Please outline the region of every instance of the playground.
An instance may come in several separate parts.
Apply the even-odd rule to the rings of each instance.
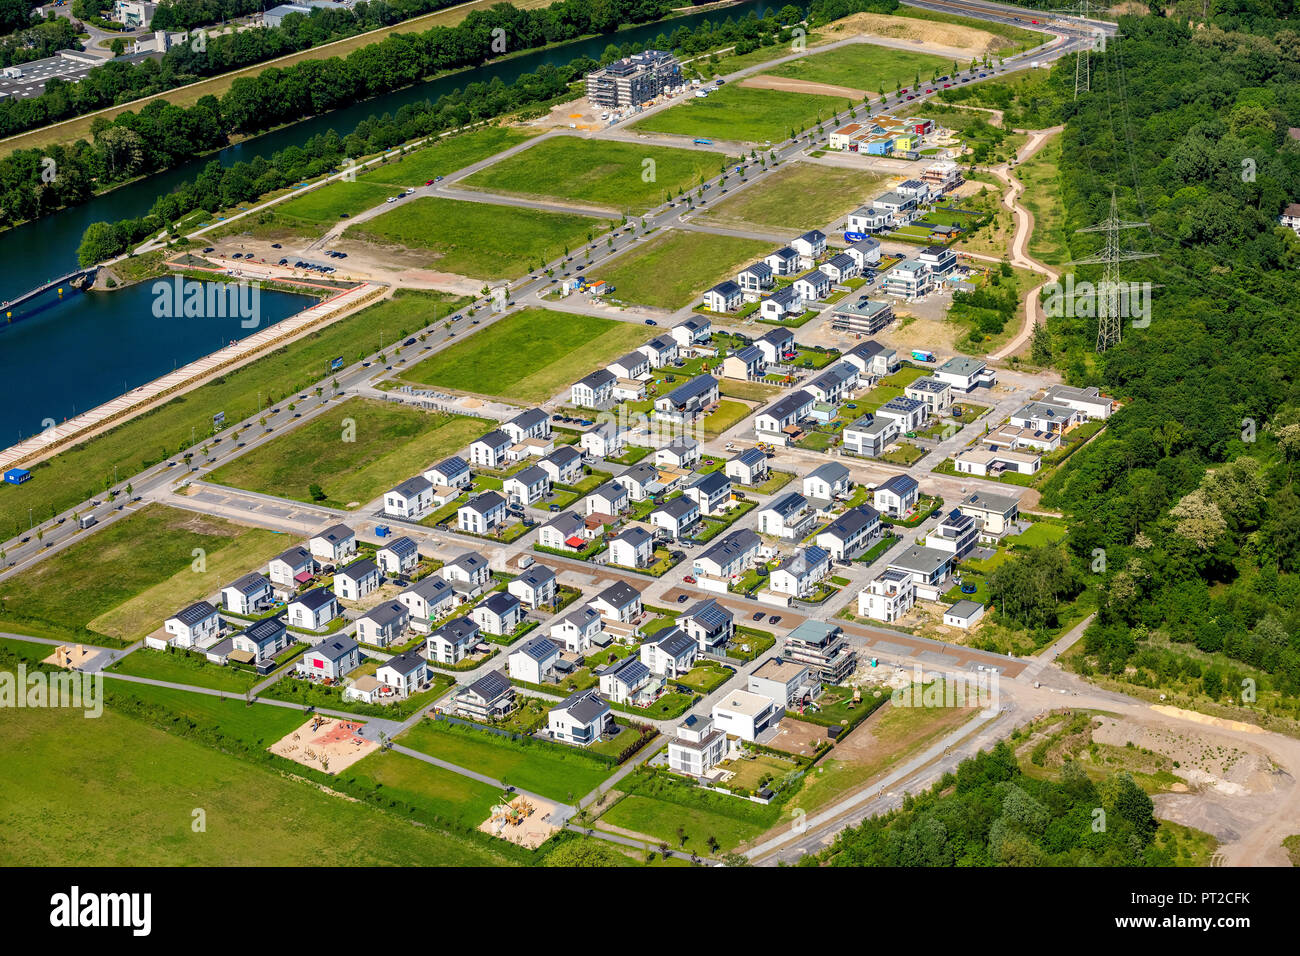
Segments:
[[[516,794],[508,801],[494,805],[490,817],[479,826],[480,831],[530,849],[536,849],[561,828],[548,821],[555,810],[555,806],[533,797]]]
[[[270,752],[311,768],[335,775],[377,749],[378,743],[364,739],[359,734],[362,724],[355,721],[340,720],[317,715],[269,747]]]
[[[99,654],[98,650],[94,649],[87,651],[80,643],[74,646],[59,645],[54,652],[44,659],[42,663],[71,670],[79,669],[90,659]]]

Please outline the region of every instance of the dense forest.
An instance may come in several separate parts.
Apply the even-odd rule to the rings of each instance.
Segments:
[[[1095,57],[1093,91],[1069,109],[1058,182],[1070,231],[1104,220],[1115,188],[1121,219],[1151,223],[1122,233],[1124,245],[1159,257],[1125,264],[1123,279],[1157,284],[1150,327],[1125,325],[1120,345],[1096,356],[1096,319],[1052,318],[1034,350],[1048,353],[1075,384],[1096,384],[1125,403],[1108,427],[1045,485],[1041,504],[1070,516],[1069,544],[1081,566],[1102,575],[1099,616],[1086,634],[1082,670],[1243,704],[1271,690],[1270,711],[1300,715],[1300,500],[1295,483],[1300,455],[1300,240],[1276,221],[1286,204],[1300,200],[1300,101],[1300,32],[1234,11],[1239,25],[1264,24],[1261,34],[1190,25],[1162,17],[1122,18],[1122,39]],[[1069,252],[1077,258],[1097,252],[1102,236],[1074,234]]]
[[[1175,859],[1154,842],[1158,826],[1151,798],[1123,771],[1095,784],[1076,762],[1066,762],[1055,780],[1027,776],[1021,771],[1012,747],[1002,740],[992,749],[960,763],[955,774],[947,773],[933,789],[918,796],[906,796],[901,810],[867,820],[859,826],[841,831],[826,852],[804,858],[800,865],[865,866],[1169,866]]]

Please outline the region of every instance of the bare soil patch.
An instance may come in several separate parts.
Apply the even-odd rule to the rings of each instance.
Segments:
[[[760,74],[743,80],[740,85],[747,87],[798,93],[834,96],[851,99],[856,102],[868,96],[876,97],[879,93],[849,87],[764,74]]]

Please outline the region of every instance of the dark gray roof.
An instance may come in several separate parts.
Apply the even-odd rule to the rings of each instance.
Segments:
[[[499,429],[496,429],[476,439],[475,443],[483,442],[494,448],[498,448],[504,445],[512,444],[513,440],[509,434]]]
[[[850,509],[830,522],[820,533],[828,533],[842,540],[847,540],[879,521],[879,513],[873,508],[865,505]]]
[[[585,385],[594,391],[604,386],[613,383],[618,378],[606,369],[599,369],[579,380],[578,384]]]
[[[610,710],[608,702],[604,700],[597,691],[589,689],[576,693],[563,701],[556,709],[566,709],[573,719],[584,724],[589,724],[599,719]]]
[[[481,514],[485,514],[505,504],[505,499],[495,491],[488,491],[475,496],[460,507],[473,510]]]
[[[409,615],[407,609],[399,602],[394,600],[381,603],[368,611],[361,617],[373,621],[378,627],[383,627],[396,620]]]
[[[378,574],[378,569],[374,561],[368,558],[363,558],[341,569],[336,573],[339,575],[344,575],[355,580],[374,574]]]
[[[408,588],[403,593],[414,593],[427,602],[438,603],[447,596],[454,593],[454,588],[448,581],[438,575],[428,575]]]
[[[459,456],[451,456],[434,466],[429,470],[435,470],[450,477],[453,477],[460,473],[469,469],[469,465],[464,459]]]
[[[405,497],[412,497],[417,496],[421,493],[431,490],[433,484],[421,475],[417,475],[409,478],[400,483],[392,489],[392,493],[400,494]]]
[[[521,606],[521,603],[517,597],[507,591],[498,591],[489,595],[480,605],[498,616],[502,616]]]
[[[800,409],[813,403],[814,399],[810,394],[802,389],[798,389],[788,394],[767,410],[767,414],[779,420],[794,414]]]
[[[728,298],[733,297],[742,293],[740,286],[735,282],[731,280],[725,280],[712,287],[709,291],[723,296]]]
[[[315,646],[307,656],[313,656],[322,655],[334,663],[358,649],[358,645],[356,641],[346,636],[330,638]]]
[[[738,359],[747,365],[753,365],[763,360],[763,352],[757,345],[750,345],[735,351],[731,357]]]
[[[695,641],[677,627],[672,627],[657,635],[653,642],[657,645],[663,653],[675,659],[682,657],[696,646]]]
[[[524,411],[512,418],[508,420],[507,424],[511,424],[524,430],[528,430],[543,422],[547,421],[547,414],[539,408],[532,408]]]
[[[299,567],[313,561],[309,552],[304,548],[300,546],[295,546],[283,552],[275,559],[286,563],[294,567]]]
[[[215,607],[207,601],[199,601],[177,612],[173,617],[186,626],[190,627],[218,613]]]
[[[284,622],[278,617],[273,617],[260,620],[251,624],[242,632],[245,637],[259,645],[278,638],[286,630]]]
[[[531,639],[515,649],[512,653],[522,653],[539,662],[559,653],[559,647],[547,637],[540,636]]]
[[[269,586],[269,580],[257,571],[242,576],[228,586],[237,590],[246,595],[255,593]]]
[[[766,342],[776,345],[780,345],[793,340],[794,336],[792,331],[786,328],[774,328],[762,335],[755,341]]]
[[[472,575],[488,565],[488,560],[476,552],[466,551],[446,563],[445,567],[456,567],[461,568]]]
[[[611,676],[616,677],[630,687],[635,687],[649,678],[650,672],[648,668],[636,655],[632,655],[606,666],[598,676]]]
[[[683,404],[699,396],[706,394],[717,386],[717,380],[706,374],[702,374],[671,391],[665,398],[676,404]]]
[[[892,476],[877,487],[876,491],[887,490],[901,496],[911,493],[919,488],[918,482],[909,475],[901,474]]]
[[[640,598],[640,591],[623,581],[615,581],[597,595],[597,599],[603,600],[616,608],[621,608],[630,604]]]
[[[764,453],[754,446],[743,450],[730,460],[739,462],[751,467],[766,459]]]
[[[468,686],[467,691],[474,694],[485,701],[492,701],[512,691],[512,686],[508,678],[498,671],[490,671]]]
[[[436,631],[433,636],[441,637],[452,644],[461,644],[466,643],[477,638],[479,631],[477,624],[467,617],[462,616],[449,621]]]
[[[807,504],[807,500],[803,495],[796,492],[789,492],[768,503],[762,510],[774,511],[784,519],[802,510]]]
[[[809,472],[806,478],[820,478],[830,483],[835,483],[850,477],[850,470],[840,462],[826,462]]]
[[[335,595],[329,589],[322,587],[304,592],[293,599],[292,604],[300,604],[314,612],[318,611],[332,603],[336,603]]]
[[[425,660],[414,650],[409,650],[388,660],[381,665],[382,668],[392,668],[400,674],[408,674],[427,665]]]
[[[325,529],[313,536],[315,538],[321,538],[335,544],[352,539],[355,536],[353,531],[347,526],[343,524],[336,524]]]
[[[651,535],[642,528],[637,526],[629,526],[617,535],[612,540],[618,540],[626,542],[634,546],[638,546],[642,543],[651,540]]]
[[[699,511],[696,503],[683,495],[669,500],[655,509],[655,513],[663,513],[678,521],[693,511]]]
[[[400,557],[404,557],[418,553],[418,547],[415,541],[407,536],[401,536],[386,543],[380,550],[385,550],[390,551]]]
[[[699,558],[715,561],[721,565],[725,565],[738,554],[757,548],[761,545],[761,540],[753,529],[741,528],[731,532],[720,541],[701,554]]]
[[[721,469],[706,474],[697,480],[692,487],[707,495],[711,495],[731,486],[731,481]]]
[[[555,572],[548,567],[540,564],[534,564],[522,575],[517,579],[521,582],[535,588],[555,580],[556,576]]]
[[[708,631],[713,631],[727,624],[733,617],[732,613],[727,609],[719,604],[715,599],[710,598],[698,602],[690,607],[680,618],[685,619],[691,619],[695,621]]]

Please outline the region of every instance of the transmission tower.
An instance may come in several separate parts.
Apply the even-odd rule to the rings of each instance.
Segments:
[[[1104,266],[1103,278],[1096,288],[1096,310],[1098,322],[1097,352],[1101,354],[1121,341],[1121,285],[1119,275],[1119,263],[1153,257],[1157,254],[1120,249],[1119,234],[1121,230],[1149,227],[1149,223],[1123,221],[1118,218],[1116,193],[1112,187],[1109,216],[1103,223],[1076,230],[1081,233],[1105,233],[1106,238],[1104,250],[1096,255],[1072,261],[1068,265],[1100,264]]]
[[[1093,38],[1086,40],[1076,53],[1075,100],[1079,98],[1080,93],[1089,92],[1091,75],[1090,56],[1099,35],[1094,32]],[[1088,21],[1092,8],[1090,0],[1078,0],[1071,5],[1046,11],[1050,15],[1060,17],[1072,17]]]

